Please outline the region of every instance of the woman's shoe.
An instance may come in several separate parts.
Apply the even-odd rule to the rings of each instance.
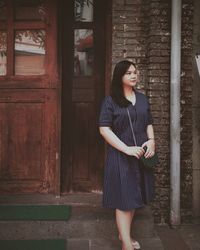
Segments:
[[[132,239],[132,244],[134,247],[134,249],[141,249],[139,242]],[[119,240],[121,240],[121,237],[119,235]]]
[[[131,246],[131,250],[135,250],[135,248],[133,247],[133,245]],[[122,250],[124,250],[125,248],[122,248]],[[128,249],[130,249],[130,247]],[[132,247],[133,247],[133,248]],[[126,249],[127,249],[127,248]]]
[[[133,241],[132,239],[132,244],[134,247],[134,249],[140,249],[141,248],[139,242],[137,241]]]

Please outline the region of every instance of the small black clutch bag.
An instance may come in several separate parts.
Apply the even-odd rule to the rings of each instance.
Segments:
[[[149,169],[151,169],[158,164],[158,156],[156,152],[155,153],[152,157],[148,158],[145,158],[144,155],[139,159],[143,166]],[[133,128],[131,120],[130,115],[128,108],[127,107],[127,111],[129,119],[131,129],[132,133],[133,139],[135,146],[137,146],[137,144]],[[147,149],[147,148],[148,147],[144,147],[145,153]]]
[[[156,152],[152,157],[148,158],[145,158],[144,155],[140,158],[140,160],[143,166],[150,169],[157,165],[159,161],[158,160],[158,156]],[[145,146],[144,148],[145,152],[147,148]]]

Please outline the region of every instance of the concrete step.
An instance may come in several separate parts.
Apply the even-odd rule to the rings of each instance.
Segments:
[[[72,212],[72,216],[68,223],[68,234],[69,238],[96,238],[97,236],[101,238],[115,239],[118,237],[116,225],[115,220],[115,212],[112,210],[99,207],[82,207],[73,207]],[[151,211],[149,207],[144,207],[146,208],[138,209],[136,213],[132,230],[134,233],[135,237],[151,237],[155,235],[153,218],[151,214]]]
[[[115,222],[115,211],[98,207],[74,207],[72,211],[72,217],[68,223],[69,229],[68,233],[67,248],[69,250],[121,250],[121,243],[118,238],[118,234]],[[155,230],[153,218],[149,207],[145,207],[137,210],[135,217],[134,223],[132,229],[132,235],[140,242],[142,250],[164,250],[162,243]]]
[[[69,239],[67,242],[67,250],[121,250],[121,244],[119,240],[97,239],[87,240],[86,240]],[[141,246],[141,250],[164,250],[163,246],[159,238],[157,237],[153,237],[155,238],[145,238],[139,239],[139,240]]]
[[[118,234],[115,221],[115,214],[114,210],[102,208],[101,204],[102,194],[73,194],[62,197],[42,196],[26,196],[6,197],[0,198],[0,203],[5,204],[67,204],[72,206],[72,215],[68,221],[0,221],[0,239],[6,239],[10,240],[15,239],[67,239],[67,250],[121,250],[121,243],[118,239]],[[132,235],[141,242],[142,250],[150,250],[154,249],[159,250],[163,249],[162,244],[156,233],[150,207],[147,207],[136,210],[134,222],[132,229]]]
[[[106,209],[101,207],[92,207],[88,205],[86,206],[78,205],[80,206],[74,205],[72,208],[72,213],[71,218],[67,221],[0,221],[0,239],[31,239],[35,238],[39,239],[58,238],[81,239],[93,239],[98,238],[113,239],[117,239],[117,230],[115,222],[115,215],[113,210]],[[153,237],[155,234],[153,219],[149,206],[141,209],[137,210],[132,230],[135,237],[143,238],[146,237]]]

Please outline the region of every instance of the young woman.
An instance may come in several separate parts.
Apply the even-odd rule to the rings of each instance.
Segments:
[[[102,104],[99,120],[99,125],[100,133],[108,144],[106,161],[105,166],[103,197],[103,206],[109,208],[115,209],[116,213],[116,222],[119,233],[119,239],[122,240],[122,250],[127,250],[140,249],[140,244],[130,236],[131,225],[134,215],[135,209],[142,207],[152,199],[154,194],[154,187],[153,174],[151,170],[146,170],[140,165],[139,158],[143,155],[147,158],[153,156],[155,151],[155,144],[153,127],[149,104],[147,97],[143,94],[137,91],[135,87],[138,80],[138,76],[136,66],[133,62],[126,60],[118,62],[114,69],[111,87],[111,95],[106,97]],[[137,142],[137,147],[134,143],[128,115],[127,108],[128,108]],[[147,148],[146,152],[144,149],[145,145]]]

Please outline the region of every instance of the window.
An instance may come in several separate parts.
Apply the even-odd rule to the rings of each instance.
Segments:
[[[89,76],[93,74],[93,59],[94,55],[93,46],[93,31],[89,29],[75,29],[74,32],[74,75],[77,76]]]
[[[14,3],[14,16],[15,20],[39,20],[37,21],[41,20],[41,16],[44,15],[45,15],[45,6],[44,1],[36,0],[15,0]]]
[[[45,75],[47,66],[47,55],[46,50],[47,34],[46,30],[48,25],[49,20],[48,15],[48,1],[40,0],[20,0],[6,1],[0,0],[0,72],[0,76],[16,76]]]
[[[0,20],[4,20],[5,22],[6,18],[6,4],[5,0],[1,0],[0,3]]]
[[[92,22],[93,20],[93,0],[75,0],[74,9],[75,21],[88,22]]]
[[[0,31],[0,76],[6,75],[7,61],[7,34],[5,31]]]
[[[7,61],[7,33],[5,29],[6,13],[6,5],[5,1],[0,1],[0,27],[4,28],[1,30],[0,28],[0,76],[2,76],[6,75]]]
[[[93,0],[74,0],[74,16],[73,20],[74,20],[73,24],[74,28],[74,76],[77,77],[84,77],[93,76],[94,70],[94,34],[93,27],[94,29],[93,22],[94,24],[93,11]]]
[[[45,73],[45,37],[45,31],[43,30],[17,30],[15,33],[15,58],[14,62],[15,66],[15,75],[41,75]]]

